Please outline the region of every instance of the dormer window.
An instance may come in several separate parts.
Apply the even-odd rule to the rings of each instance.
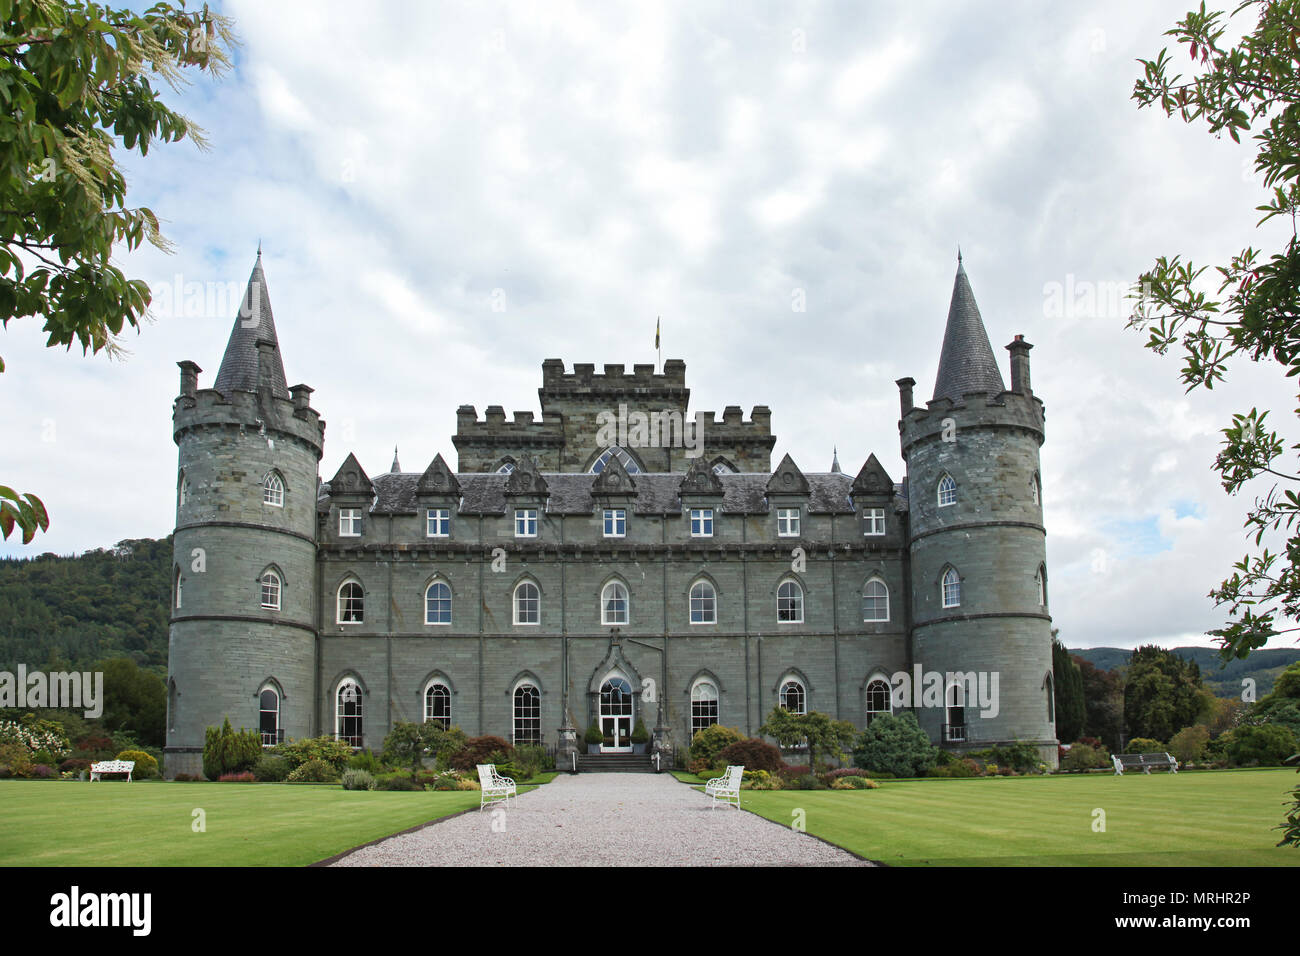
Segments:
[[[450,509],[444,508],[429,508],[427,512],[426,537],[448,537],[450,533]]]
[[[361,536],[363,525],[362,509],[357,508],[341,508],[339,512],[339,535],[348,537],[355,536]]]

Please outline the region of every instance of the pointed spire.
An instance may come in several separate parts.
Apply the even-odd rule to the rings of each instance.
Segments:
[[[396,474],[401,472],[400,465],[398,459],[398,449],[395,444],[393,461],[389,472]]]
[[[966,392],[987,392],[996,394],[1006,390],[967,275],[959,258],[936,381],[933,399],[947,398],[958,402]]]
[[[233,391],[257,392],[259,379],[259,341],[271,343],[269,377],[271,392],[275,397],[290,399],[290,394],[287,387],[278,341],[261,261],[259,242],[259,255],[254,266],[213,387],[229,399]]]
[[[833,460],[831,468],[831,473],[837,474],[842,473],[840,464],[838,460],[837,445],[833,449]]]

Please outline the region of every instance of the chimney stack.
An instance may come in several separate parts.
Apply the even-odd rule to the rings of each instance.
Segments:
[[[914,379],[907,377],[895,381],[900,391],[900,416],[905,418],[914,406],[913,397],[913,388],[916,383]]]
[[[1022,394],[1032,394],[1030,372],[1029,351],[1033,346],[1024,340],[1023,335],[1017,334],[1012,342],[1005,347],[1011,352],[1011,391]]]

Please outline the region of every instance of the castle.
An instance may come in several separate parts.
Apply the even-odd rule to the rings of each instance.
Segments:
[[[1030,383],[1029,343],[1014,337],[1007,389],[959,257],[932,401],[915,406],[911,377],[898,380],[904,481],[896,484],[872,454],[857,473],[802,471],[788,455],[772,468],[771,410],[764,406],[688,416],[685,364],[574,366],[550,358],[542,364],[541,414],[459,407],[453,470],[440,454],[420,472],[368,473],[351,453],[327,484],[318,477],[325,427],[305,385],[288,386],[259,254],[213,387],[198,388],[199,366],[183,360],[173,419],[179,460],[168,687],[166,772],[198,772],[207,725],[259,726],[265,743],[325,734],[377,750],[395,721],[438,720],[468,732],[546,745],[566,767],[593,721],[604,733],[603,751],[627,752],[639,724],[652,734],[648,746],[667,759],[701,728],[717,722],[753,735],[774,707],[824,712],[862,727],[879,715],[911,709],[934,742],[955,752],[1026,740],[1056,766],[1051,640],[1039,467],[1045,412]]]

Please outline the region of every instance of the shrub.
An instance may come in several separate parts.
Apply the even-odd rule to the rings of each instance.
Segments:
[[[750,770],[746,769],[743,774],[742,788],[754,790],[782,790],[782,782],[780,777],[765,770]]]
[[[538,774],[543,770],[548,757],[545,748],[538,745],[522,745],[515,748],[514,764],[524,775],[522,779],[530,779]]]
[[[45,764],[34,764],[31,769],[29,776],[33,779],[52,779],[57,777],[57,772],[52,768]]]
[[[598,745],[604,742],[604,734],[598,722],[594,719],[584,733],[584,741],[590,745]]]
[[[402,774],[389,776],[381,782],[377,788],[387,791],[412,791],[423,790],[423,786],[415,782],[409,776]]]
[[[937,765],[930,770],[928,775],[932,777],[962,778],[979,777],[983,771],[975,760],[968,758],[955,758],[944,764]]]
[[[174,782],[196,782],[204,780],[203,775],[185,773],[181,773],[177,773],[173,779]]]
[[[729,745],[739,742],[745,739],[739,730],[715,724],[698,731],[692,739],[689,750],[689,755],[692,762],[700,762],[709,767],[717,766],[717,755]]]
[[[852,767],[846,768],[838,768],[822,775],[826,780],[831,781],[848,777],[855,777],[866,778],[869,776],[868,772],[860,768]]]
[[[936,764],[938,752],[921,728],[914,714],[907,712],[897,715],[878,715],[862,733],[853,752],[854,764],[877,774],[887,772],[899,777],[923,776]]]
[[[132,778],[147,779],[158,776],[159,770],[157,760],[149,754],[138,750],[123,750],[115,759],[121,761],[133,761],[135,765],[132,774]]]
[[[328,735],[323,735],[319,737],[288,741],[273,748],[272,753],[287,759],[291,773],[304,764],[313,760],[318,760],[328,764],[340,773],[346,767],[353,754],[349,745]]]
[[[79,758],[68,758],[58,765],[60,773],[88,771],[91,763],[90,760]]]
[[[288,776],[291,769],[286,758],[269,754],[263,754],[253,769],[254,775],[259,782],[283,782]]]
[[[509,743],[499,736],[486,735],[467,739],[464,745],[451,756],[449,762],[454,769],[473,772],[478,764],[495,763],[504,763],[512,757],[515,748]]]
[[[287,781],[291,783],[308,782],[337,782],[340,778],[339,770],[331,764],[319,759],[312,759],[302,764],[288,774]]]
[[[784,789],[801,790],[823,790],[828,789],[827,784],[822,781],[816,774],[810,773],[806,773],[789,781],[784,784]]]
[[[724,768],[715,769],[711,768],[703,768],[694,772],[698,778],[705,781],[724,776],[726,772]]]
[[[1204,725],[1194,725],[1181,730],[1172,737],[1169,743],[1169,752],[1181,763],[1195,763],[1203,760],[1210,737],[1209,729]]]
[[[366,771],[372,775],[383,770],[382,762],[369,748],[354,754],[349,758],[348,765],[351,769]]]
[[[241,772],[251,770],[257,763],[263,752],[260,732],[242,729],[237,732],[233,730],[227,717],[220,728],[208,727],[205,733],[205,741],[203,753],[203,772],[210,779],[217,779],[224,774]]]
[[[632,744],[646,744],[650,739],[650,735],[642,719],[638,719],[629,738]]]
[[[255,774],[251,771],[244,771],[240,772],[224,774],[218,778],[218,782],[251,783],[258,782]]]
[[[106,759],[115,750],[112,738],[101,736],[89,736],[77,741],[76,750],[80,752],[104,754]]]
[[[869,778],[863,777],[841,777],[833,780],[830,785],[831,789],[840,790],[848,790],[875,789],[879,788],[879,784]]]
[[[1125,754],[1133,754],[1153,752],[1164,752],[1168,749],[1165,744],[1157,740],[1150,738],[1134,737],[1125,749]]]
[[[779,748],[759,738],[750,738],[728,745],[717,753],[715,760],[718,765],[742,765],[748,769],[763,770],[773,773],[778,772],[783,764]]]
[[[1296,737],[1287,727],[1277,724],[1267,724],[1259,726],[1240,726],[1230,731],[1231,737],[1225,747],[1226,756],[1234,764],[1240,766],[1281,766],[1297,749]]]
[[[365,769],[351,768],[342,773],[342,789],[347,790],[362,790],[371,791],[376,788],[376,781],[373,775]]]
[[[32,759],[35,764],[48,765],[57,765],[60,761],[51,753],[46,749],[41,749],[32,754]]]
[[[1072,746],[1061,763],[1061,769],[1068,771],[1084,771],[1108,766],[1111,762],[1107,753],[1095,747],[1080,741]]]

